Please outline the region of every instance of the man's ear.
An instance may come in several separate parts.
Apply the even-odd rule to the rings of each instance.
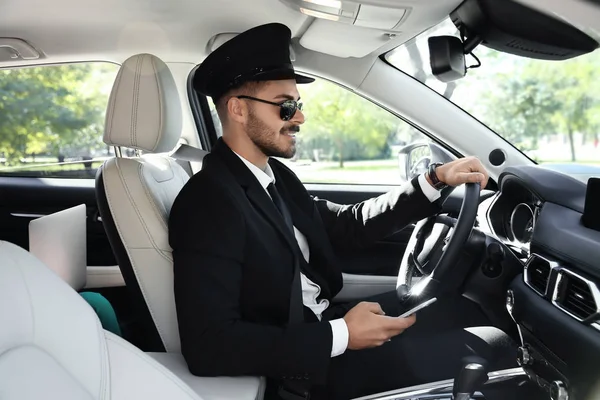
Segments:
[[[233,97],[228,100],[227,105],[228,113],[230,118],[234,121],[240,123],[244,123],[246,118],[247,112],[247,105],[237,97]]]

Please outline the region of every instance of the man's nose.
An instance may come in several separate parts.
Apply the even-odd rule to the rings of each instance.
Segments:
[[[295,114],[293,118],[292,117],[292,122],[294,122],[300,124],[300,125],[304,123],[305,121],[305,117],[304,113],[300,110],[298,109]]]

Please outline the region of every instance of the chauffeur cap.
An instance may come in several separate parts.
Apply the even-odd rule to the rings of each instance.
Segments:
[[[279,23],[270,23],[252,28],[227,41],[210,54],[199,66],[194,74],[193,85],[197,91],[216,100],[228,91],[250,81],[263,81],[289,79],[295,79],[297,83],[310,83],[315,79],[296,74],[290,59],[290,52],[291,30],[286,26]]]

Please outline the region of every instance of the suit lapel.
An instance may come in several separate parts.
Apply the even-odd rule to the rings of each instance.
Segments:
[[[329,254],[322,245],[328,241],[328,237],[323,235],[321,231],[317,228],[318,226],[312,214],[302,209],[293,198],[287,187],[286,183],[280,176],[277,168],[272,166],[273,171],[277,180],[280,193],[285,202],[291,214],[294,226],[305,236],[310,248],[311,260],[315,262],[315,259],[325,257],[326,263],[329,258]],[[321,288],[323,296],[327,296],[329,292],[329,286],[325,276],[323,275],[324,270],[319,271],[314,265],[319,265],[319,261],[318,262],[304,263],[303,272],[314,282],[318,284]]]
[[[233,152],[220,137],[212,152],[218,154],[232,172],[235,178],[245,190],[248,198],[252,204],[279,232],[285,239],[291,250],[295,252],[297,247],[297,243],[293,234],[288,228],[283,217],[264,189],[253,174]]]
[[[319,233],[312,214],[304,210],[295,202],[286,185],[286,182],[280,177],[277,167],[272,166],[280,193],[290,211],[294,225],[298,230],[304,234],[311,246],[311,251],[321,243],[324,238]]]
[[[288,228],[283,217],[265,191],[258,182],[254,185],[248,186],[246,190],[246,194],[251,202],[263,215],[271,224],[277,228],[280,234],[284,236],[290,247],[294,250],[297,245],[294,235]]]

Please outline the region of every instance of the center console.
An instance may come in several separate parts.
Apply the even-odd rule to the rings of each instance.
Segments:
[[[553,400],[590,400],[600,398],[600,370],[599,366],[600,352],[600,292],[597,278],[585,275],[577,265],[564,263],[556,259],[532,253],[526,265],[523,276],[515,278],[506,293],[506,307],[519,329],[521,344],[518,350],[517,360],[532,382],[547,393],[548,397]]]

